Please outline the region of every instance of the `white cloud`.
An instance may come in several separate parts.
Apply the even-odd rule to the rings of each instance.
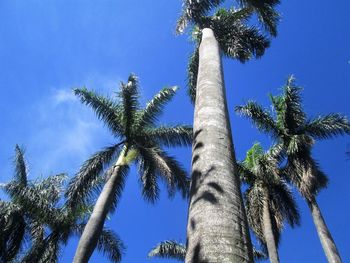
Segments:
[[[75,101],[76,99],[75,95],[74,95],[72,90],[66,89],[59,89],[57,90],[56,90],[53,96],[54,101],[56,104],[60,104],[62,103]]]
[[[96,116],[91,108],[81,103],[75,96],[71,88],[68,88],[57,88],[53,89],[50,95],[36,104],[33,116],[37,116],[31,126],[31,130],[30,141],[28,147],[35,157],[32,163],[38,163],[35,168],[35,174],[40,173],[48,174],[52,173],[63,172],[75,173],[80,165],[94,152],[114,142],[108,130]],[[95,83],[93,89],[104,95],[111,95],[112,91],[116,91],[116,87],[118,87],[118,81],[106,80],[89,80],[86,86],[90,88],[91,83]],[[116,83],[113,88],[112,83]],[[97,86],[102,87],[97,90]]]

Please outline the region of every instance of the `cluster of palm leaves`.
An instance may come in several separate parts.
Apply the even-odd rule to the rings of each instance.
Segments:
[[[225,0],[184,0],[182,13],[177,26],[177,32],[182,33],[190,27],[194,42],[194,51],[189,60],[188,69],[188,80],[189,94],[195,106],[193,131],[191,126],[183,125],[170,126],[157,124],[165,106],[175,95],[177,87],[164,88],[142,108],[139,102],[139,84],[136,76],[131,74],[114,97],[105,97],[85,88],[73,90],[84,104],[91,108],[110,131],[116,141],[94,154],[84,162],[75,176],[66,184],[66,176],[62,174],[35,181],[29,181],[23,150],[16,145],[15,175],[12,181],[0,186],[10,199],[0,202],[0,262],[57,262],[60,252],[72,235],[80,236],[73,263],[87,263],[95,249],[99,249],[113,262],[120,262],[124,247],[122,242],[114,232],[103,227],[107,217],[114,212],[121,197],[130,166],[137,165],[142,198],[153,204],[159,197],[159,180],[164,181],[170,198],[178,191],[185,198],[189,198],[189,208],[186,246],[170,240],[160,243],[149,253],[150,257],[168,257],[189,263],[206,262],[251,262],[269,257],[271,262],[279,262],[278,247],[283,228],[286,223],[293,227],[299,225],[300,216],[291,190],[294,186],[306,201],[310,209],[322,245],[329,262],[341,262],[340,256],[316,200],[318,192],[327,186],[328,179],[312,155],[312,148],[316,140],[331,138],[338,135],[350,134],[350,122],[339,113],[308,119],[302,107],[301,89],[296,86],[293,77],[289,78],[280,96],[270,96],[273,110],[271,111],[252,101],[235,109],[238,113],[250,119],[259,130],[271,136],[274,145],[266,152],[259,143],[254,144],[242,162],[236,160],[230,127],[222,68],[222,55],[243,62],[256,58],[260,58],[269,46],[271,37],[276,37],[279,15],[276,10],[279,0],[240,0],[230,9],[220,8]],[[165,148],[192,145],[192,173],[190,179],[179,162],[166,152]],[[261,248],[257,249],[252,245],[250,230],[254,233]],[[246,190],[241,194],[241,183],[245,184]],[[255,17],[259,22],[254,26]]]
[[[50,176],[44,179],[33,181],[28,180],[28,170],[24,156],[24,150],[17,145],[15,148],[15,169],[14,178],[8,183],[0,185],[2,189],[10,198],[6,201],[0,201],[0,262],[21,262],[25,263],[38,262],[58,262],[60,252],[63,246],[66,245],[71,236],[80,236],[86,224],[86,219],[89,210],[89,206],[80,206],[74,210],[65,204],[61,204],[64,184],[67,178],[66,174],[61,174]],[[113,261],[118,262],[123,252],[124,246],[116,233],[104,227],[98,241],[98,249]]]
[[[177,89],[176,87],[164,88],[149,101],[144,109],[140,107],[139,100],[138,81],[135,75],[131,74],[126,83],[121,83],[120,90],[115,98],[108,98],[83,88],[74,91],[82,102],[90,106],[111,131],[117,142],[96,153],[83,164],[77,175],[69,181],[68,186],[64,190],[65,175],[52,176],[37,182],[30,182],[27,178],[27,169],[22,150],[16,145],[15,175],[14,180],[1,186],[8,195],[11,201],[1,201],[0,220],[1,233],[0,240],[0,262],[57,262],[60,248],[67,243],[70,236],[75,235],[81,236],[73,262],[87,262],[92,254],[96,247],[108,256],[111,261],[120,262],[124,247],[118,236],[112,231],[104,228],[104,223],[108,214],[113,212],[122,193],[124,182],[130,166],[135,163],[138,168],[142,196],[146,201],[155,202],[159,196],[159,179],[165,182],[170,198],[178,190],[185,199],[188,195],[189,180],[183,167],[177,162],[175,158],[166,153],[163,147],[187,146],[191,144],[192,138],[192,127],[184,125],[166,126],[168,125],[157,126],[158,117],[162,114],[164,106],[172,99]],[[97,202],[92,203],[98,193]]]

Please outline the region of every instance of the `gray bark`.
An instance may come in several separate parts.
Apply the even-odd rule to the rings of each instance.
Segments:
[[[101,235],[106,217],[111,207],[113,200],[115,196],[115,192],[119,182],[118,177],[120,176],[119,172],[124,158],[124,152],[122,151],[119,158],[117,162],[109,171],[110,177],[105,184],[100,195],[99,196],[92,213],[85,227],[82,235],[79,241],[78,245],[73,261],[75,263],[87,263],[97,245],[99,237]]]
[[[324,251],[326,256],[329,263],[342,263],[341,258],[334,241],[328,228],[325,222],[320,209],[315,198],[311,198],[310,200],[307,200],[308,205],[310,209],[316,229]]]
[[[269,258],[271,263],[279,263],[279,258],[276,244],[274,234],[272,228],[271,215],[269,207],[269,198],[268,194],[265,194],[265,197],[263,211],[263,228],[264,236],[267,247]]]
[[[243,202],[240,189],[240,185],[235,158],[226,100],[219,46],[212,29],[206,28],[202,30],[202,39],[199,52],[199,68],[196,95],[194,123],[194,137],[192,159],[192,177],[187,232],[187,246],[186,263],[221,263],[244,262],[253,262],[253,254]]]

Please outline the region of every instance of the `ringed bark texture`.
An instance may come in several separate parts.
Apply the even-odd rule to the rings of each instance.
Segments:
[[[73,261],[75,263],[87,263],[93,252],[96,247],[99,238],[103,229],[104,223],[107,215],[111,207],[113,200],[115,196],[116,187],[118,186],[121,165],[120,165],[123,154],[123,151],[116,164],[112,168],[110,177],[104,186],[100,195],[99,196],[92,213],[85,227],[82,235],[79,241],[78,245]]]
[[[269,258],[271,263],[279,263],[279,257],[274,235],[272,228],[271,215],[269,207],[269,198],[267,193],[266,196],[264,203],[263,212],[263,226],[264,236],[268,251]]]
[[[310,209],[316,229],[324,251],[326,256],[329,263],[342,263],[341,258],[336,246],[336,245],[326,224],[323,217],[320,209],[315,198],[310,199],[312,200],[307,200],[308,205]]]
[[[189,212],[187,230],[187,246],[186,263],[220,263],[253,262],[253,255],[246,217],[241,194],[239,178],[235,164],[236,163],[232,141],[223,77],[220,52],[218,43],[211,29],[205,27],[202,31],[202,39],[199,54],[199,64],[194,121],[194,137],[192,159],[192,175]]]

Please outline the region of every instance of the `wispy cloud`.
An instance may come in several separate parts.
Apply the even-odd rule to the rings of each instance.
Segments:
[[[90,108],[82,104],[79,99],[75,96],[71,87],[66,87],[62,88],[53,88],[49,96],[37,103],[35,109],[37,118],[32,125],[30,140],[28,147],[35,157],[35,163],[40,160],[40,164],[35,165],[35,170],[41,173],[45,173],[64,172],[75,173],[84,160],[86,160],[92,153],[109,144],[113,143],[113,138],[100,120],[98,119]],[[115,80],[88,79],[85,86],[93,89],[104,95],[111,95],[112,91],[116,91],[119,83],[119,79]]]

